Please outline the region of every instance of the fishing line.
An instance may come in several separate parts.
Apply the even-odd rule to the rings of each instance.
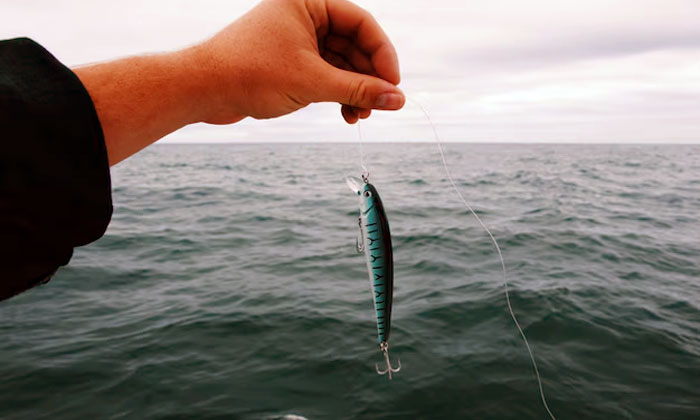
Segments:
[[[360,122],[359,118],[357,122],[357,127],[359,143],[360,163],[361,169],[361,173],[363,176],[367,176],[370,174],[364,164],[363,140],[360,123]]]
[[[418,102],[414,99],[407,97],[407,99],[419,108],[432,128],[434,139],[437,144],[443,166],[448,179],[452,187],[466,208],[488,235],[493,245],[496,250],[502,267],[504,290],[508,310],[513,321],[527,349],[536,377],[539,389],[541,400],[545,409],[552,420],[556,420],[547,403],[539,370],[530,345],[522,328],[513,310],[510,299],[506,264],[500,246],[492,233],[477,214],[472,207],[466,200],[456,184],[449,169],[441,141],[436,128],[425,108]],[[362,143],[362,136],[360,126],[358,120],[358,132],[362,169],[366,171],[363,160]]]
[[[437,130],[430,117],[422,105],[412,98],[406,98],[419,107],[432,129],[440,154],[441,158],[447,177],[450,182],[452,187],[465,206],[489,236],[497,252],[502,268],[504,289],[507,306],[512,319],[522,338],[527,350],[535,373],[538,384],[541,400],[547,412],[552,420],[556,420],[547,403],[544,392],[543,386],[538,367],[529,343],[523,330],[518,321],[511,304],[509,293],[507,274],[507,270],[500,246],[494,236],[464,197],[458,188],[454,180],[448,167],[441,141],[437,132]]]

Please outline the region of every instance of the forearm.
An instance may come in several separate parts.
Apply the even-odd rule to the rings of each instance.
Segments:
[[[203,119],[205,100],[210,90],[211,81],[204,72],[195,49],[191,48],[176,52],[133,57],[73,69],[88,91],[95,105],[104,135],[110,165],[114,165],[166,135],[187,125]]]

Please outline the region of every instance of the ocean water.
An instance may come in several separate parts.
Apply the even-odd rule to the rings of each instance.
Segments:
[[[70,266],[61,270],[49,284],[0,304],[0,419],[18,419],[285,419],[292,415],[320,419],[546,419],[528,355],[506,310],[499,262],[487,235],[461,206],[444,175],[435,144],[365,144],[365,161],[387,210],[394,239],[395,295],[391,340],[392,359],[400,358],[403,368],[391,381],[374,373],[374,362],[381,362],[364,257],[354,252],[359,206],[342,178],[360,172],[357,145],[167,145],[155,146],[113,168],[114,218],[104,238],[77,250]],[[559,419],[700,419],[700,146],[538,145],[446,145],[447,159],[461,189],[500,242],[509,269],[512,303],[537,358],[551,409]]]

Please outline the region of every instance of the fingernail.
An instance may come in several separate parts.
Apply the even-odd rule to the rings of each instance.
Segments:
[[[388,109],[388,110],[400,108],[403,104],[404,100],[402,95],[395,93],[385,93],[378,96],[375,104],[377,109]]]

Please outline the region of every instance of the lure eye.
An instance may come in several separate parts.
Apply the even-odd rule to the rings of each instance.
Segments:
[[[368,197],[372,197],[370,196],[372,195],[370,191],[365,191],[363,195],[368,198]]]

